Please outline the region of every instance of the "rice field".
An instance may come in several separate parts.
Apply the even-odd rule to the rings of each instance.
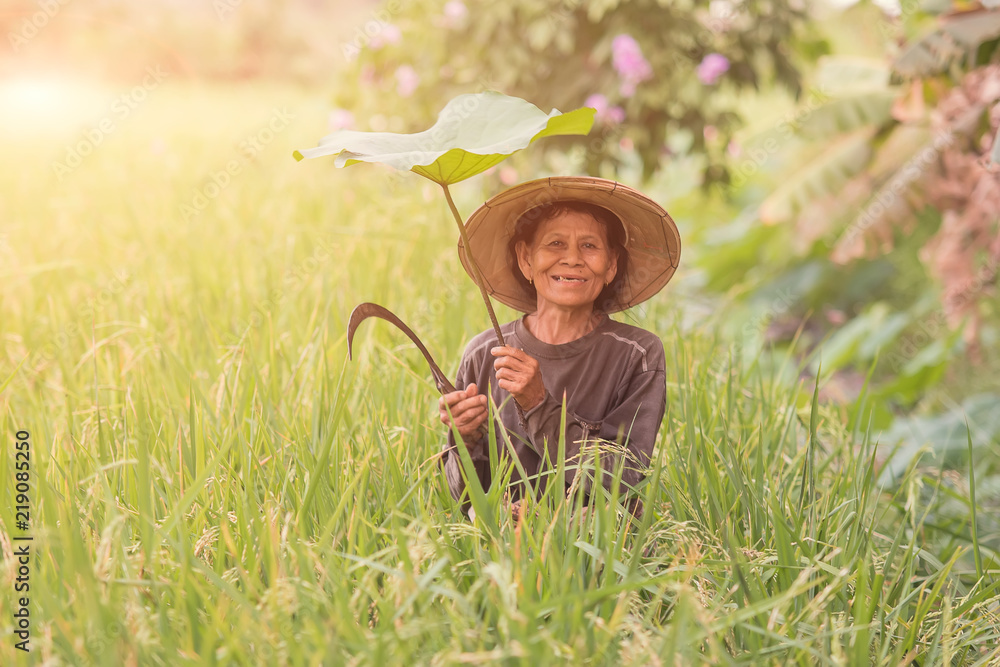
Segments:
[[[465,342],[490,325],[475,288],[458,265],[453,227],[442,197],[418,177],[365,166],[336,171],[331,162],[295,163],[291,150],[313,145],[327,129],[324,98],[279,85],[203,86],[165,80],[121,117],[119,91],[93,93],[72,121],[43,115],[4,125],[3,197],[0,201],[0,438],[10,453],[0,457],[3,501],[0,505],[0,664],[169,665],[185,664],[364,665],[425,664],[1000,665],[1000,581],[995,536],[978,536],[974,494],[945,471],[913,466],[894,487],[876,487],[876,443],[839,408],[818,403],[814,386],[781,380],[797,369],[765,367],[721,337],[719,317],[686,317],[684,275],[628,320],[660,334],[667,350],[667,407],[640,521],[630,518],[613,499],[599,499],[584,513],[578,496],[538,498],[516,522],[496,486],[474,499],[483,511],[470,523],[448,493],[436,458],[444,438],[431,376],[413,346],[389,326],[365,322],[347,361],[346,322],[353,305],[372,300],[391,308],[422,337],[447,373],[454,374]],[[16,649],[17,539],[30,534],[30,653]],[[30,433],[30,529],[16,527],[15,441]],[[454,189],[465,215],[493,191],[485,180]],[[935,525],[934,513],[946,501],[963,512],[959,525]],[[106,119],[113,131],[90,134]]]

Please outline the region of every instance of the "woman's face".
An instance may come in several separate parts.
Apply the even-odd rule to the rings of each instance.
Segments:
[[[609,246],[604,226],[588,214],[572,211],[567,211],[541,223],[530,246],[521,241],[516,248],[519,267],[526,278],[532,279],[537,290],[537,303],[539,312],[550,306],[566,309],[591,308],[604,287],[613,280],[617,269],[617,256]]]

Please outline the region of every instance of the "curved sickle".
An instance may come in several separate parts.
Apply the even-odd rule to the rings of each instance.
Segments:
[[[426,348],[413,331],[394,314],[387,309],[377,304],[367,302],[358,305],[352,312],[349,321],[347,336],[349,355],[349,359],[353,359],[352,352],[352,344],[355,331],[362,321],[370,317],[377,317],[389,322],[401,330],[418,348],[428,363],[437,388],[442,394],[454,392],[455,388],[438,366]]]

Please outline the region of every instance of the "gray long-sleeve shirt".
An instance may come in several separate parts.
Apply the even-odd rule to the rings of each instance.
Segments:
[[[488,386],[494,403],[502,405],[499,415],[524,470],[538,489],[544,487],[544,480],[533,479],[542,470],[553,470],[558,460],[558,438],[564,392],[567,410],[565,447],[567,464],[566,485],[572,484],[582,442],[599,439],[625,444],[627,452],[622,481],[632,486],[643,478],[642,470],[649,465],[656,436],[665,412],[665,355],[661,339],[648,331],[612,320],[605,315],[598,327],[578,340],[558,345],[544,343],[529,332],[521,318],[500,327],[508,345],[522,349],[538,361],[546,394],[542,403],[525,413],[525,423],[519,421],[513,397],[498,387],[490,351],[497,343],[492,328],[474,337],[465,349],[455,386],[461,390],[474,381],[482,393]],[[450,431],[443,464],[451,495],[458,500],[466,489],[453,435]],[[492,483],[487,438],[468,443],[476,471],[484,489]],[[515,468],[511,480],[513,497],[522,497],[519,471]],[[494,454],[497,460],[507,452],[498,425],[494,424],[499,451]],[[600,464],[605,471],[613,471],[617,457],[605,453]],[[603,474],[604,486],[610,486],[611,472]],[[551,465],[543,466],[546,451]],[[582,480],[585,489],[589,490],[589,482]]]

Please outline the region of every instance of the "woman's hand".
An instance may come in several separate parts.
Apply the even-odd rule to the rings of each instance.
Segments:
[[[487,418],[487,395],[478,393],[477,385],[473,383],[467,386],[465,390],[460,390],[442,395],[439,401],[440,418],[442,423],[450,429],[452,425],[452,420],[465,441],[474,439],[481,435],[481,429]],[[451,414],[449,419],[449,409]]]
[[[521,350],[507,346],[491,348],[491,353],[496,359],[494,363],[495,373],[499,386],[513,395],[516,401],[525,412],[541,404],[546,394],[537,360]]]

